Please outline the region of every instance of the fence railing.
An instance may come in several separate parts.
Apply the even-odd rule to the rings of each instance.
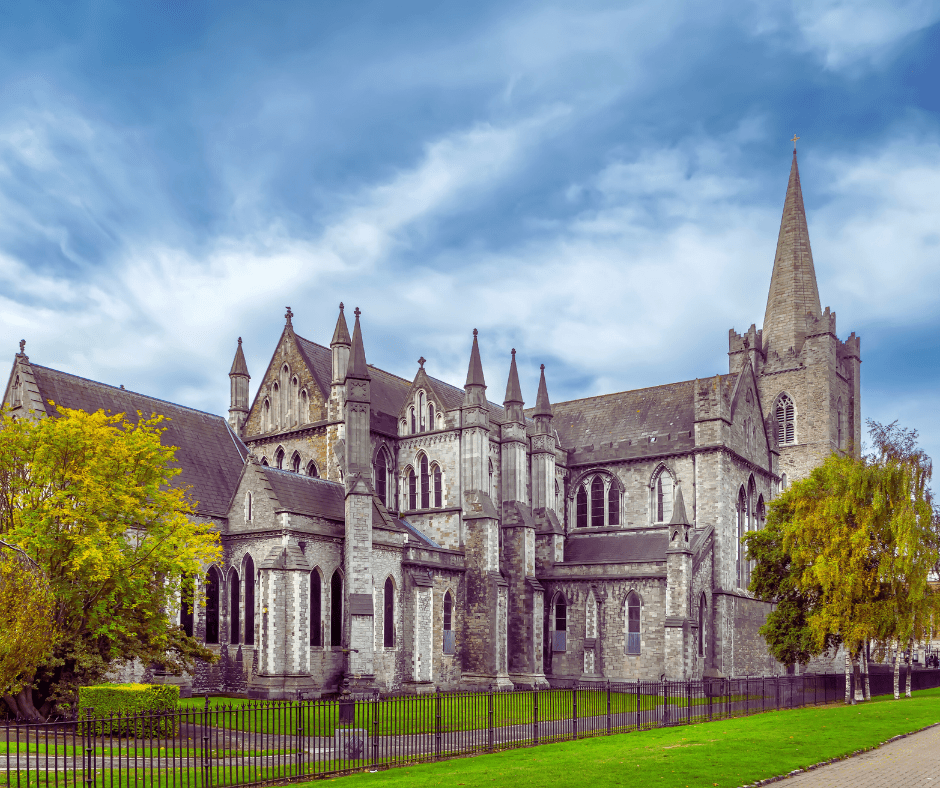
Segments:
[[[95,716],[91,709],[77,721],[38,724],[8,724],[1,728],[6,745],[0,739],[0,785],[51,788],[178,787],[244,786],[314,778],[366,768],[378,769],[469,754],[667,726],[681,725],[843,700],[845,689],[843,674],[761,677],[682,682],[579,683],[570,687],[527,691],[451,692],[390,697],[354,696],[338,699],[289,702],[255,702],[216,698],[166,714]],[[913,687],[940,686],[940,671],[915,671]],[[889,685],[872,673],[872,693],[892,691]]]

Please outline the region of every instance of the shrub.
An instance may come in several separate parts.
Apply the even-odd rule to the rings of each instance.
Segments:
[[[84,733],[92,729],[95,735],[122,735],[139,737],[154,736],[175,736],[178,729],[178,718],[176,714],[179,697],[179,687],[174,685],[119,684],[104,684],[79,688],[79,729]],[[92,723],[85,721],[91,709]]]

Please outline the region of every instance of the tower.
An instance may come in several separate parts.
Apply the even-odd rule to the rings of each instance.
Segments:
[[[746,362],[751,364],[756,376],[768,440],[779,449],[778,467],[774,469],[784,485],[793,479],[804,478],[832,452],[859,454],[861,441],[860,388],[860,340],[853,332],[843,343],[836,335],[836,313],[821,307],[800,180],[796,149],[794,149],[762,330],[752,327],[743,336],[732,330],[729,335],[730,372],[738,372]]]
[[[247,367],[242,347],[242,338],[239,337],[236,352],[229,375],[230,379],[230,394],[229,423],[235,433],[244,438],[244,426],[249,414],[249,394],[248,390],[250,377]]]

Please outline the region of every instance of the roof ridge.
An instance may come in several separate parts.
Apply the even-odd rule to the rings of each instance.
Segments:
[[[370,363],[367,362],[366,366],[370,368],[395,378],[409,385],[413,382],[401,376]],[[296,338],[310,345],[312,345],[328,353],[333,353],[330,348],[308,339],[295,333]]]
[[[331,486],[342,488],[344,484],[320,477],[314,477],[301,474],[289,470],[276,468],[272,466],[264,465],[260,466],[265,471],[269,471],[292,478],[304,480],[308,482],[325,484]]]
[[[227,423],[227,421],[223,416],[196,408],[156,397],[121,387],[95,380],[71,373],[66,372],[42,365],[30,363],[30,367],[34,369],[42,369],[62,375],[64,375],[93,384],[129,394],[133,394],[155,402],[159,402],[196,413],[213,417]]]
[[[707,380],[714,376],[702,378],[696,378],[634,389],[631,389],[579,398],[552,403],[552,408],[577,402],[581,402],[592,399],[597,399],[616,396],[623,394],[635,393],[655,389],[692,383],[696,380]],[[728,374],[720,374],[719,377],[728,377]],[[532,409],[526,408],[527,411]]]

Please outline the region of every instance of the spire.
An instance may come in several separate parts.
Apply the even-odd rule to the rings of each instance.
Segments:
[[[512,404],[524,404],[521,392],[515,357],[517,351],[513,348],[511,351],[511,362],[504,403],[505,405]]]
[[[473,341],[470,360],[467,377],[465,385],[465,389],[469,386],[483,386],[485,389],[485,383],[478,344],[478,332],[476,328],[473,331]]]
[[[338,345],[351,345],[350,337],[344,315],[344,304],[340,301],[339,308],[339,314],[331,343],[331,347]]]
[[[533,417],[546,417],[551,418],[553,415],[547,391],[547,387],[545,375],[545,365],[542,363],[540,381],[537,396],[535,409],[533,413]]]
[[[246,362],[242,347],[242,338],[239,336],[236,353],[233,362],[229,375],[232,376],[244,376],[250,378],[248,371]]]
[[[359,317],[361,313],[358,307],[354,310],[355,318],[355,322],[352,341],[352,346],[349,357],[348,367],[346,371],[346,377],[350,378],[368,380],[370,376],[367,369],[366,359],[363,344]]]
[[[681,487],[677,487],[674,501],[672,517],[669,524],[689,524],[682,494]]]
[[[771,282],[763,325],[764,352],[771,349],[783,354],[791,347],[799,354],[812,320],[821,316],[821,308],[798,170],[796,149],[794,148],[792,163],[778,239]]]

